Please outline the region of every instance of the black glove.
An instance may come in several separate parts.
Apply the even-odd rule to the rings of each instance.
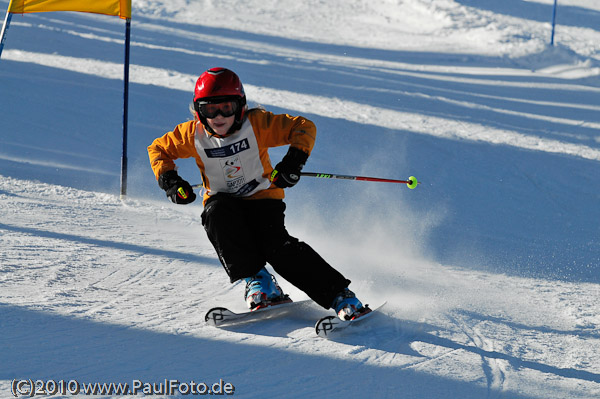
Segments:
[[[193,190],[193,189],[189,183],[181,178],[175,170],[174,170],[163,173],[158,180],[159,187],[166,191],[166,195],[173,203],[180,204],[188,204],[192,202],[196,199],[196,195]]]
[[[277,164],[271,175],[271,181],[278,187],[285,188],[294,186],[299,180],[301,171],[305,163],[308,158],[308,154],[297,148],[293,147],[289,147],[289,150],[282,160],[282,161]]]

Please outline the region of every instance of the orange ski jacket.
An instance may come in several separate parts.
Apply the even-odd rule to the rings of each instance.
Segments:
[[[156,178],[168,171],[176,169],[175,160],[181,158],[194,158],[201,173],[204,190],[204,203],[213,195],[220,193],[251,199],[284,199],[284,190],[270,183],[269,176],[273,170],[268,153],[268,148],[286,145],[290,145],[310,154],[314,145],[316,136],[316,128],[313,122],[300,116],[295,117],[285,114],[276,115],[261,109],[253,109],[248,112],[247,117],[240,129],[229,135],[222,137],[208,133],[200,122],[195,120],[182,123],[176,126],[174,130],[154,140],[148,148],[150,163]]]

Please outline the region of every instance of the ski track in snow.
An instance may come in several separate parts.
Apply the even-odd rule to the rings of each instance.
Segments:
[[[307,211],[307,242],[328,242],[334,249],[327,250],[353,277],[353,287],[372,303],[388,300],[380,315],[328,341],[315,337],[313,324],[328,311],[309,304],[300,315],[217,329],[203,324],[204,311],[215,305],[242,311],[242,284],[230,285],[199,222],[199,206],[181,207],[142,198],[121,200],[116,196],[36,181],[36,176],[14,176],[0,171],[0,395],[9,398],[12,378],[79,380],[83,382],[158,382],[168,378],[214,383],[221,379],[236,385],[235,397],[305,398],[323,396],[351,398],[551,398],[588,399],[600,397],[600,284],[502,274],[423,260],[419,240],[443,215],[443,202],[417,223],[380,212],[351,225],[344,235],[353,239],[335,254],[339,231],[320,228]],[[140,58],[131,65],[131,83],[145,96],[154,96],[153,87],[188,93],[197,78],[196,65],[185,57],[240,65],[267,69],[267,73],[298,71],[297,91],[274,78],[274,87],[245,83],[250,102],[338,120],[365,128],[444,139],[431,157],[460,158],[445,142],[490,144],[592,161],[573,182],[557,181],[592,205],[598,197],[592,170],[599,158],[600,99],[600,34],[593,19],[600,11],[593,0],[564,0],[557,48],[547,48],[548,22],[537,17],[550,9],[551,0],[494,2],[405,0],[400,2],[347,0],[297,2],[289,0],[158,1],[135,0],[132,45]],[[75,56],[84,48],[122,48],[122,21],[86,15],[65,17],[41,15],[14,19],[2,59],[27,67],[82,74],[109,81],[122,80],[121,60]],[[110,145],[93,154],[48,146],[40,139],[23,142],[3,135],[0,160],[37,170],[118,176],[107,167],[99,167]],[[571,204],[568,194],[553,190],[526,165],[517,163],[515,177],[528,181],[514,189],[514,196],[541,206],[548,204],[572,216],[573,230],[597,231],[580,221],[593,210]],[[372,231],[381,215],[391,224],[405,223],[414,239],[397,240],[410,248],[386,253],[388,242]],[[61,43],[78,43],[73,51],[36,42],[14,49],[12,33],[33,28]],[[500,226],[496,240],[521,240],[519,227]],[[283,287],[296,301],[307,297],[282,280]],[[318,91],[309,78],[329,71],[318,83],[329,89]],[[226,17],[240,31],[218,30]],[[522,217],[521,227],[531,223],[524,211],[512,204]],[[366,259],[374,264],[367,275],[361,274]],[[31,118],[37,130],[54,129]],[[486,176],[478,176],[473,186],[479,191]],[[78,111],[49,106],[51,113]],[[304,14],[315,9],[307,30]],[[359,89],[366,99],[346,96]],[[498,168],[515,160],[499,157]],[[22,80],[13,67],[6,76]],[[534,195],[518,188],[533,185]],[[73,158],[88,159],[90,164],[74,163]],[[589,247],[597,246],[597,237],[589,238]],[[189,29],[202,20],[203,29]],[[156,129],[150,120],[143,129]]]

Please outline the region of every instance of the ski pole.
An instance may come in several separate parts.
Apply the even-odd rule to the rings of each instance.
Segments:
[[[408,188],[412,189],[416,188],[419,183],[416,177],[410,176],[408,180],[400,180],[380,178],[360,176],[342,175],[331,174],[325,173],[305,172],[301,172],[301,176],[333,179],[354,180],[376,182],[397,183],[406,184]],[[202,187],[202,184],[191,185],[193,189],[197,189]]]
[[[400,180],[380,178],[360,176],[340,175],[325,173],[301,172],[301,176],[304,176],[320,178],[336,179],[353,180],[368,181],[375,182],[398,183],[406,184],[408,188],[412,189],[416,188],[419,183],[415,176],[410,176],[408,180]]]

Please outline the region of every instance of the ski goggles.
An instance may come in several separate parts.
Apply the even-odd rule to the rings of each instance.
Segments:
[[[199,101],[196,102],[195,105],[196,110],[199,114],[208,119],[212,119],[216,117],[220,114],[224,117],[229,117],[233,115],[238,111],[239,107],[238,101],[234,100],[229,100],[216,103],[211,102]]]

